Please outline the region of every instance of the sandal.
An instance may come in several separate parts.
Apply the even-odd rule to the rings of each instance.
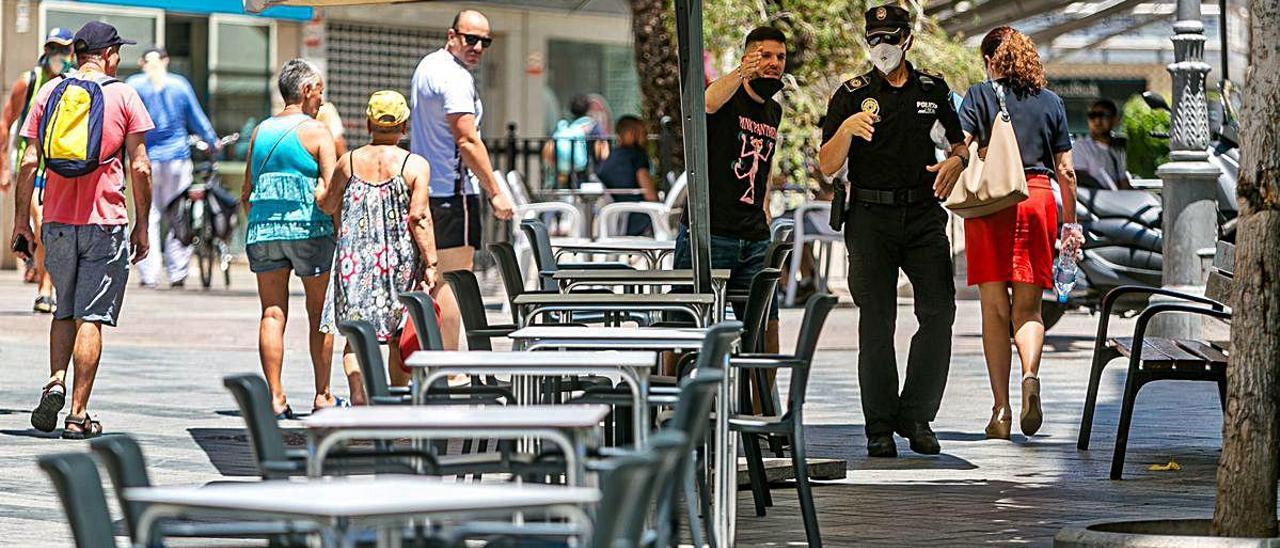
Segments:
[[[324,409],[331,407],[336,408],[347,408],[352,406],[351,402],[347,399],[336,395],[334,397],[334,405],[325,407],[317,407],[313,408],[312,414]]]
[[[292,420],[297,419],[293,411],[289,405],[286,405],[285,409],[281,412],[276,415],[275,417],[277,421],[286,420]]]
[[[30,421],[32,426],[41,432],[50,432],[54,430],[59,413],[65,405],[66,395],[65,383],[58,381],[52,381],[43,388],[39,403],[32,412]]]
[[[101,423],[93,419],[86,413],[83,417],[77,418],[69,415],[65,420],[62,438],[72,440],[81,440],[93,438],[102,434],[103,429]]]

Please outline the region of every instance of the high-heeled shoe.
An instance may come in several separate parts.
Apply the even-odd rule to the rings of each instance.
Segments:
[[[985,429],[987,439],[996,439],[1009,440],[1011,435],[1012,421],[1012,414],[1011,409],[1008,405],[1001,407],[993,408],[993,413],[989,423]]]
[[[1043,417],[1041,406],[1040,383],[1038,377],[1025,377],[1022,381],[1022,405],[1020,423],[1023,434],[1030,436],[1035,434],[1042,425]]]

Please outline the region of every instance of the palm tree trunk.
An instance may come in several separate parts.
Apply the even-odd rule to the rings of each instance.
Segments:
[[[643,101],[644,117],[654,129],[663,116],[669,116],[672,121],[673,143],[673,168],[678,171],[683,169],[683,149],[680,145],[683,141],[679,87],[679,72],[676,43],[672,30],[674,26],[674,15],[669,0],[630,0],[632,17],[636,63]]]
[[[1240,209],[1233,288],[1233,311],[1227,407],[1224,418],[1223,443],[1217,477],[1217,496],[1212,533],[1221,536],[1250,537],[1276,537],[1277,483],[1278,450],[1280,370],[1280,236],[1280,135],[1280,7],[1274,0],[1254,0],[1249,3],[1252,44],[1241,118],[1241,164],[1238,194]]]

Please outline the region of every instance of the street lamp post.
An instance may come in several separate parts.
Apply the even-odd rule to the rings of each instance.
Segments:
[[[1173,41],[1175,61],[1168,66],[1173,82],[1173,95],[1170,160],[1156,171],[1163,182],[1163,285],[1166,289],[1195,294],[1204,294],[1201,251],[1214,247],[1217,234],[1216,184],[1221,171],[1208,161],[1209,125],[1205,85],[1210,66],[1204,61],[1204,27],[1201,17],[1201,0],[1178,0]],[[1164,314],[1151,323],[1150,333],[1162,337],[1192,338],[1199,335],[1199,321],[1193,316]],[[1157,296],[1152,302],[1163,300]]]

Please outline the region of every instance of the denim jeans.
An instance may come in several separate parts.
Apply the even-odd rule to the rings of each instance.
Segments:
[[[765,267],[764,261],[770,243],[769,240],[746,240],[713,234],[710,238],[710,257],[712,269],[728,269],[731,273],[726,287],[728,291],[739,290],[749,290],[753,276]],[[677,236],[674,254],[674,268],[679,269],[687,269],[692,267],[690,243],[687,227],[681,225]],[[775,296],[770,307],[770,320],[778,319],[778,301]],[[736,318],[742,318],[745,311],[735,304],[734,313]]]

